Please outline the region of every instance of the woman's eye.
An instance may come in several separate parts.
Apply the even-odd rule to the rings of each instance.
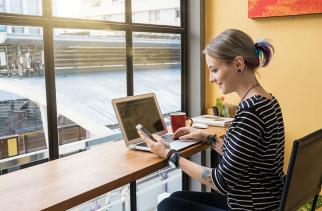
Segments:
[[[211,68],[210,71],[214,73],[216,73],[218,70],[219,69]]]

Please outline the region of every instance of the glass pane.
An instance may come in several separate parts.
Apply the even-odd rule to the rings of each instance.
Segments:
[[[42,0],[25,0],[27,1],[21,0],[0,0],[0,12],[9,13],[19,14],[32,15],[38,15],[36,16],[42,15]]]
[[[156,0],[132,0],[132,23],[145,23],[150,24],[165,25],[180,26],[180,0],[162,0],[164,1]]]
[[[5,10],[5,0],[0,0],[0,12],[4,12]]]
[[[46,97],[44,73],[44,55],[42,34],[42,29],[34,27],[39,33],[30,36],[26,33],[18,34],[13,33],[13,26],[5,25],[0,25],[0,119],[0,158],[1,170],[5,169],[9,169],[14,166],[24,164],[29,162],[36,161],[33,158],[23,159],[27,156],[34,154],[40,151],[46,151],[47,116]],[[30,27],[24,26],[19,26],[15,28],[27,29]],[[38,156],[40,158],[48,157],[47,156]]]
[[[115,130],[117,122],[111,102],[112,99],[126,96],[126,62],[125,39],[125,32],[120,31],[87,30],[81,29],[54,29],[54,43],[57,101],[59,143],[66,146],[60,148],[60,152],[65,154],[77,150],[84,149],[87,143],[78,141],[85,140],[103,138],[115,134]],[[79,142],[76,144],[67,145],[72,142]]]
[[[168,196],[173,192],[182,190],[182,170],[167,167],[138,180],[136,184],[137,184],[137,210],[144,211],[155,211],[158,204],[161,200]],[[100,211],[130,211],[130,194],[129,185],[125,185],[110,192],[101,196],[95,198],[89,201],[68,210],[69,211],[91,211],[95,210]]]
[[[129,185],[125,185],[125,186],[116,189],[101,196],[97,197],[94,199],[77,206],[68,210],[69,211],[95,211],[93,210],[102,211],[130,211],[130,196]]]
[[[167,167],[155,173],[149,175],[137,181],[137,204],[138,210],[143,211],[152,211],[156,210],[158,203],[165,198],[169,196],[173,192],[182,190],[182,171],[179,169],[175,169]]]
[[[179,34],[149,33],[133,33],[133,47],[134,69],[134,93],[138,94],[151,92],[155,92],[163,114],[168,114],[171,112],[181,110],[181,42],[181,38]]]
[[[56,16],[61,17],[78,18],[83,19],[102,20],[120,22],[125,22],[125,0],[66,0],[52,0],[53,8],[53,15]]]

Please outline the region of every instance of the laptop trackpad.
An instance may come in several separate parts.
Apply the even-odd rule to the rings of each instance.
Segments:
[[[178,140],[174,141],[170,143],[169,142],[171,149],[179,150],[194,144],[199,142],[197,141],[190,141],[192,140],[186,141],[181,141]]]

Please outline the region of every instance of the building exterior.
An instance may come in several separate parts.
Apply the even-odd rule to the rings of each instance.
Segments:
[[[56,96],[57,102],[57,126],[60,157],[87,149],[96,144],[122,138],[114,114],[110,100],[117,97],[126,96],[126,48],[125,31],[58,28],[53,28],[54,42]],[[47,109],[45,79],[45,61],[43,37],[43,31],[41,27],[21,26],[8,25],[0,25],[0,175],[15,170],[17,164],[32,162],[36,163],[48,157],[48,140]],[[133,32],[133,60],[135,83],[134,94],[154,91],[160,100],[161,111],[165,114],[180,110],[181,104],[181,34],[138,32]],[[52,0],[53,15],[66,18],[77,18],[118,22],[125,22],[125,0]],[[180,1],[170,1],[156,2],[138,0],[133,2],[132,23],[180,26]],[[145,200],[152,193],[157,195],[165,190],[179,189],[181,174],[170,169],[163,173],[163,177],[151,175],[138,183],[138,200]],[[114,210],[127,209],[129,205],[128,185],[80,206],[75,210],[93,210],[97,209]],[[42,0],[0,0],[0,13],[9,13],[42,16]],[[149,209],[154,206],[157,198],[153,197],[152,202],[140,206],[145,209]],[[171,175],[175,175],[167,185],[162,181]],[[145,191],[146,187],[150,187],[149,192]],[[67,11],[61,8],[68,7]]]
[[[39,90],[44,90],[44,56],[42,28],[38,27],[1,25],[0,30],[0,74],[2,82],[0,89],[0,109],[1,115],[0,123],[2,127],[0,134],[3,146],[9,146],[7,142],[13,136],[16,141],[13,148],[21,146],[12,152],[8,151],[8,147],[2,147],[2,152],[0,157],[4,158],[47,148],[46,139],[46,114],[45,92]],[[125,33],[121,31],[112,31],[77,29],[54,29],[54,40],[56,83],[60,87],[60,80],[66,79],[64,75],[88,74],[88,80],[97,81],[96,77],[103,77],[97,73],[108,73],[103,76],[112,79],[112,71],[120,71],[123,78],[126,67],[125,46]],[[60,144],[65,144],[89,138],[99,137],[115,134],[110,128],[115,128],[116,120],[113,115],[104,119],[94,117],[102,116],[97,108],[100,103],[104,109],[105,113],[113,113],[112,107],[99,99],[92,100],[92,104],[85,103],[81,98],[90,98],[85,94],[81,95],[69,94],[71,99],[76,96],[71,103],[64,98],[58,109],[58,127]],[[176,34],[146,33],[133,33],[133,43],[134,65],[137,70],[155,68],[161,70],[176,68],[175,74],[175,78],[180,76],[179,69],[181,61],[180,54],[180,37]],[[69,16],[102,20],[121,21],[124,14],[124,0],[84,0],[78,1],[70,0],[69,3],[79,3],[74,12],[64,14],[60,9],[67,1],[53,1],[53,14],[59,16]],[[179,25],[180,20],[178,12],[179,6],[177,1],[166,1],[162,3],[147,4],[141,0],[133,1],[133,22]],[[0,0],[0,11],[7,13],[13,13],[33,15],[41,15],[41,0]],[[166,103],[161,105],[165,113],[172,111],[179,110],[180,94],[169,90],[175,100],[173,105]],[[89,105],[86,112],[79,109],[79,113],[89,114],[82,119],[70,107],[80,102],[79,108],[83,107],[81,103]],[[65,80],[62,88],[73,81]],[[180,82],[173,88],[180,91]],[[64,96],[68,95],[66,89],[61,89]],[[111,87],[105,93],[109,93],[116,88]],[[104,86],[95,85],[103,91]],[[33,86],[40,87],[35,91]],[[56,96],[60,101],[60,93]],[[73,80],[78,80],[76,75]],[[22,86],[25,92],[21,92]],[[140,75],[142,71],[137,71]],[[23,81],[14,80],[19,79]]]

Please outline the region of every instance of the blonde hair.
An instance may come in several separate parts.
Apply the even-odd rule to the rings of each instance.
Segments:
[[[233,62],[237,55],[243,57],[245,64],[247,68],[253,70],[259,67],[263,67],[268,65],[274,51],[274,47],[266,40],[264,40],[254,43],[251,37],[247,34],[239,30],[235,29],[227,29],[211,40],[203,52],[205,54],[212,57],[223,61],[229,63]]]

